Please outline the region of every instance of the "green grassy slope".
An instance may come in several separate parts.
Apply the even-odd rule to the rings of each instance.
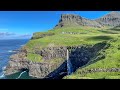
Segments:
[[[44,32],[45,35],[41,36],[43,37],[38,37],[44,34],[39,32],[38,33],[33,35],[34,39],[31,39],[24,47],[29,53],[33,53],[36,50],[40,50],[44,47],[57,46],[69,46],[86,45],[93,45],[100,42],[107,41],[110,45],[110,47],[104,51],[105,58],[94,63],[86,65],[86,66],[80,68],[75,72],[71,75],[64,77],[66,79],[100,79],[104,78],[108,79],[112,78],[117,79],[115,78],[120,78],[120,72],[98,72],[83,74],[85,75],[80,74],[81,71],[92,69],[101,68],[101,69],[106,68],[104,69],[111,68],[120,68],[120,30],[118,29],[116,30],[104,28],[100,28],[82,27],[68,27],[66,28],[62,28],[50,30],[48,32]],[[41,61],[41,56],[30,54],[29,54],[27,58],[30,58],[31,60],[35,57],[34,56],[39,60],[37,61]],[[38,38],[35,38],[36,37]]]
[[[119,70],[120,66],[120,39],[119,35],[110,35],[115,39],[113,39],[107,42],[110,44],[110,47],[104,51],[105,58],[92,64],[89,64],[83,67],[79,68],[76,72],[69,76],[63,77],[67,79],[73,78],[80,79],[81,79],[85,77],[88,78],[86,77],[90,78],[99,79],[105,78],[108,79],[112,78],[110,79],[114,78],[112,79],[120,79],[120,72],[113,72],[115,71],[111,72],[94,72],[90,73],[82,74],[80,72],[93,69],[105,69],[118,68]]]
[[[38,49],[41,49],[42,47],[57,46],[71,46],[85,44],[93,44],[103,41],[113,39],[116,34],[115,32],[114,36],[112,32],[114,31],[108,30],[104,30],[103,28],[103,30],[99,28],[83,27],[75,27],[73,28],[65,28],[50,30],[47,32],[45,33],[54,33],[54,35],[50,36],[46,36],[42,38],[37,39],[33,39],[28,42],[26,46],[26,49],[27,47],[29,51],[30,49],[30,51],[36,49],[34,48]],[[38,37],[38,35],[38,34],[42,35],[40,34],[43,32],[37,34],[37,35],[33,35],[33,37]],[[78,34],[69,34],[71,33],[75,33],[75,32]],[[120,33],[120,32],[117,32],[117,36]]]

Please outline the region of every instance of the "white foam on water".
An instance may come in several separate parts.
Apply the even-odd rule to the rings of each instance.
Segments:
[[[3,72],[1,73],[0,74],[0,79],[4,78],[5,76]]]
[[[25,45],[21,45],[19,46],[23,46]]]
[[[24,71],[21,73],[20,74],[16,79],[19,79],[22,75],[23,74],[27,71]]]
[[[8,52],[12,53],[13,52],[17,52],[13,50],[9,50]]]
[[[6,66],[2,67],[2,68],[3,72],[6,68]]]
[[[11,50],[7,51],[10,52],[14,52]]]

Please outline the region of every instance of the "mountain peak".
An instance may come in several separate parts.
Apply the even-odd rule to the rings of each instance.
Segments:
[[[76,19],[80,18],[80,16],[75,14],[61,14],[61,20],[65,20],[72,19]]]
[[[113,11],[108,14],[119,14],[120,16],[120,13],[117,11]]]
[[[102,25],[105,26],[111,26],[112,27],[120,25],[120,13],[116,11],[113,11],[111,12],[106,15],[105,15],[102,17],[96,20],[98,22]]]
[[[81,17],[80,15],[74,14],[61,14],[61,17],[58,24],[54,27],[57,28],[65,27],[69,27],[73,26],[71,27],[75,26],[73,27],[80,26],[86,26],[97,27],[101,27],[101,25],[97,22],[93,20],[90,20],[86,18]]]

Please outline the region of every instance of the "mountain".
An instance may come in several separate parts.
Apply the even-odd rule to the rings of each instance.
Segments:
[[[120,25],[120,13],[118,12],[113,11],[108,14],[98,19],[96,19],[97,22],[104,26],[112,26],[112,27]]]
[[[94,20],[90,20],[82,17],[78,15],[70,14],[62,14],[58,24],[54,27],[57,28],[63,27],[67,27],[71,26],[69,27],[74,26],[87,26],[98,27],[102,27],[99,23]]]
[[[70,14],[62,14],[58,24],[54,27],[56,28],[64,27],[79,26],[84,26],[97,27],[101,28],[102,27],[108,26],[112,26],[112,27],[120,25],[120,13],[118,12],[113,11],[108,14],[104,16],[94,20],[92,20],[82,17],[78,15]]]

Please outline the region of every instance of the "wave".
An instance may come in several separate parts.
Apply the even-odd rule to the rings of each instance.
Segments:
[[[7,51],[10,52],[14,52],[11,50]]]
[[[23,46],[25,45],[21,45],[19,46]]]
[[[16,79],[19,79],[22,75],[23,74],[28,71],[24,71],[21,73],[20,74]]]
[[[8,52],[13,53],[13,52],[17,52],[17,50],[8,50]]]
[[[1,73],[0,74],[0,79],[3,79],[5,76],[3,72]]]
[[[2,68],[3,72],[6,68],[6,66],[2,67]]]

